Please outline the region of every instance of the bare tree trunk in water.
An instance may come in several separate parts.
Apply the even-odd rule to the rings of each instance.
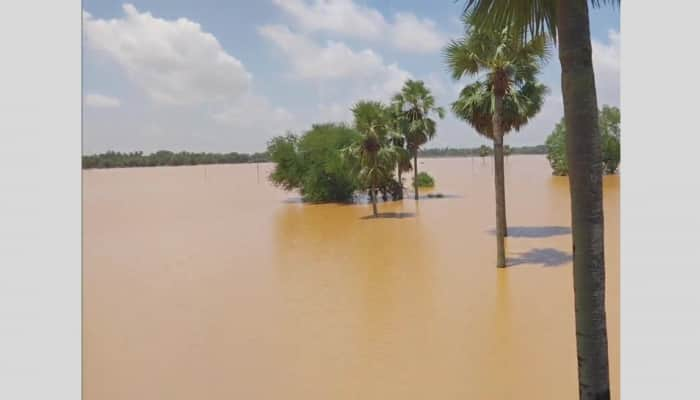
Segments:
[[[376,190],[373,186],[370,190],[371,199],[373,211],[373,216],[375,217],[379,216],[378,215],[376,200],[377,196]]]
[[[402,174],[401,167],[399,164],[397,175],[398,173],[398,180],[400,187],[399,186],[400,199],[403,199],[404,194],[403,193],[403,189]]]
[[[417,178],[418,174],[417,153],[417,148],[414,153],[414,184],[415,200],[419,200],[418,187],[418,183]]]
[[[496,203],[496,226],[497,248],[497,267],[501,268],[506,266],[505,249],[505,244],[506,228],[505,219],[506,215],[505,210],[504,168],[502,123],[503,99],[502,95],[495,94],[495,108],[493,116],[494,154],[494,167]]]
[[[588,8],[587,0],[558,0],[558,17],[559,56],[562,73],[562,87],[567,141],[566,145],[569,171],[573,241],[573,261],[579,392],[580,400],[610,400],[608,352],[605,301],[604,235],[602,191],[601,147],[598,123],[598,111],[591,48]]]

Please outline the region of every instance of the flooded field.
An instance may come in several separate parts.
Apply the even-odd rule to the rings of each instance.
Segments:
[[[296,194],[274,188],[265,179],[273,165],[261,164],[97,170],[84,170],[84,314],[84,398],[90,400],[137,399],[306,399],[577,399],[577,382],[568,179],[551,176],[545,156],[512,156],[506,159],[506,198],[510,235],[507,239],[508,269],[496,270],[495,215],[492,161],[475,158],[423,159],[419,168],[436,177],[436,189],[447,197],[378,204],[383,218],[367,220],[372,208],[367,205],[301,205]],[[608,318],[612,396],[619,399],[619,176],[604,177]]]

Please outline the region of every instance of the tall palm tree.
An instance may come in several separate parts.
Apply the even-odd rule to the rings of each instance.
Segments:
[[[388,108],[380,102],[372,101],[359,101],[352,109],[355,127],[362,135],[358,142],[353,144],[346,149],[346,154],[359,160],[360,170],[360,179],[369,190],[374,217],[378,216],[377,205],[377,188],[380,183],[391,177],[396,160],[396,151],[388,144],[388,138],[391,123]]]
[[[392,100],[392,105],[398,114],[400,119],[400,125],[402,133],[405,137],[408,151],[413,158],[414,185],[415,199],[418,200],[418,195],[417,176],[418,172],[417,155],[420,147],[433,138],[436,132],[436,122],[430,117],[433,113],[440,119],[444,118],[444,109],[440,107],[435,106],[435,100],[429,89],[425,85],[423,81],[415,80],[407,80],[404,84],[400,92],[395,95]]]
[[[505,28],[496,31],[488,30],[475,30],[471,28],[469,18],[465,17],[465,37],[451,41],[445,50],[446,61],[454,79],[458,80],[465,76],[480,76],[482,79],[464,89],[460,97],[463,102],[457,106],[472,113],[467,120],[481,133],[491,138],[494,143],[494,158],[496,206],[497,267],[505,267],[505,238],[507,231],[505,198],[503,134],[525,123],[529,117],[528,110],[538,112],[541,104],[533,109],[526,99],[544,88],[535,83],[535,77],[543,63],[547,60],[549,53],[549,45],[545,35],[538,35],[522,44],[518,32]]]
[[[605,300],[604,228],[602,192],[601,151],[601,139],[598,130],[598,108],[592,59],[588,6],[587,0],[466,0],[465,13],[471,15],[473,23],[480,29],[497,29],[504,26],[513,26],[522,31],[524,37],[534,34],[547,33],[558,42],[565,124],[567,131],[567,155],[569,166],[574,265],[574,283],[579,392],[580,400],[597,399],[610,399],[608,352]],[[590,0],[594,8],[604,4],[619,5],[619,0]]]

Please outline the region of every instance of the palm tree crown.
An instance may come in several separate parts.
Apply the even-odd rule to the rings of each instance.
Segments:
[[[451,41],[445,50],[445,54],[447,65],[454,79],[458,80],[465,76],[474,76],[485,75],[485,88],[491,91],[498,96],[503,96],[511,92],[515,91],[527,81],[532,81],[541,68],[548,60],[551,48],[550,44],[545,35],[537,35],[523,44],[515,31],[505,28],[497,31],[487,30],[476,30],[471,27],[472,17],[464,17],[465,36],[460,39]]]
[[[402,88],[401,92],[397,93],[392,100],[392,105],[399,118],[399,128],[406,138],[406,143],[410,151],[416,151],[422,145],[433,138],[436,132],[436,123],[429,115],[436,114],[440,119],[444,118],[444,109],[436,106],[434,97],[425,85],[423,81],[407,80]]]
[[[493,94],[488,81],[478,81],[463,88],[458,99],[450,105],[452,112],[459,118],[467,122],[481,135],[493,140],[493,118],[494,108]],[[534,79],[533,79],[511,85],[512,89],[504,96],[503,107],[502,125],[503,133],[507,133],[513,130],[517,131],[541,110],[548,88]]]
[[[413,168],[414,174],[414,197],[418,200],[417,173],[418,173],[417,156],[420,147],[436,135],[436,124],[430,115],[435,114],[440,119],[444,118],[445,110],[441,107],[437,107],[433,96],[425,85],[423,81],[407,80],[404,84],[401,91],[392,98],[392,106],[398,130],[404,136],[407,149],[414,162]],[[404,168],[409,168],[404,159],[402,159]]]
[[[510,26],[521,32],[521,38],[525,38],[528,34],[532,36],[547,34],[556,42],[557,32],[558,0],[465,0],[464,14],[471,17],[472,23],[475,27],[485,30],[497,30],[504,26]],[[615,6],[620,4],[620,0],[590,0],[592,7],[598,7],[608,4]]]

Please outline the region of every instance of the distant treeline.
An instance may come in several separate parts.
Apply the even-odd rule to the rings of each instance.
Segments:
[[[166,166],[196,165],[207,164],[229,164],[259,162],[266,162],[270,160],[267,152],[249,154],[245,153],[203,153],[160,151],[149,154],[144,154],[140,151],[132,152],[119,152],[110,151],[100,154],[82,156],[82,165],[84,169]],[[480,147],[475,148],[457,148],[427,149],[419,151],[419,157],[463,157],[480,155]],[[512,154],[547,154],[546,145],[511,147]]]
[[[440,148],[422,149],[418,152],[420,157],[460,157],[479,156],[483,154],[481,147],[476,147],[474,148]],[[506,145],[507,149],[505,150],[506,154],[547,154],[547,147],[543,145],[530,146],[512,147]]]
[[[267,152],[250,154],[240,153],[204,153],[182,152],[160,151],[145,155],[141,151],[126,153],[109,151],[105,153],[93,155],[84,155],[82,158],[82,165],[83,169],[102,168],[146,167],[161,166],[174,166],[189,165],[212,164],[228,164],[258,162],[265,162],[269,160]]]

